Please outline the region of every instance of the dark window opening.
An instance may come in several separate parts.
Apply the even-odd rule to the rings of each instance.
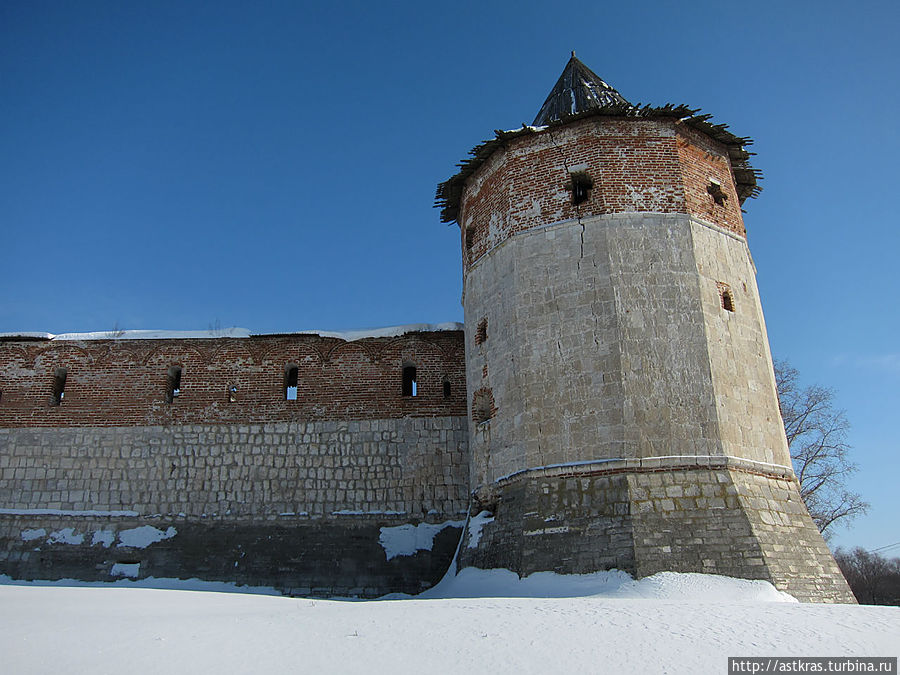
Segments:
[[[448,400],[451,396],[451,384],[449,380],[443,380],[443,397]]]
[[[727,311],[731,312],[735,312],[735,306],[734,299],[730,285],[722,282],[716,282],[720,297],[721,307]]]
[[[465,229],[465,246],[467,251],[471,250],[474,244],[475,230],[473,226],[470,226]]]
[[[63,402],[65,394],[65,389],[67,377],[67,368],[57,368],[55,372],[51,404],[57,406]]]
[[[179,366],[171,366],[168,372],[166,402],[172,404],[174,400],[180,396],[181,390],[182,368]]]
[[[284,392],[285,400],[290,401],[296,401],[298,397],[298,366],[288,365],[285,370],[284,387]]]
[[[404,365],[402,373],[402,395],[405,396],[413,397],[417,396],[417,390],[416,367],[413,365]]]
[[[479,345],[485,342],[487,338],[487,331],[488,323],[486,318],[483,318],[479,323],[476,330],[475,339],[475,344]]]
[[[578,205],[588,200],[590,196],[590,191],[593,186],[593,181],[589,175],[583,171],[570,173],[570,183],[568,187],[572,193],[572,201],[573,205]]]
[[[715,203],[720,206],[724,206],[725,202],[728,198],[728,195],[724,192],[721,183],[711,179],[710,180],[707,190],[712,197]]]
[[[726,310],[730,312],[734,312],[734,305],[732,295],[729,290],[724,290],[721,297],[722,307]]]
[[[229,402],[236,402],[237,398],[237,388],[234,384],[228,387],[228,398]]]

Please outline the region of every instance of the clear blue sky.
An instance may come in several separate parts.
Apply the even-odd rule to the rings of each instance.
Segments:
[[[900,376],[897,263],[900,241],[895,196],[900,185],[898,4],[894,2],[625,3],[583,2],[324,3],[276,2],[53,2],[0,0],[0,330],[86,331],[119,328],[204,329],[216,324],[269,332],[462,320],[457,227],[441,224],[432,203],[436,183],[447,178],[469,149],[493,131],[531,121],[572,51],[633,103],[690,103],[755,140],[756,164],[765,174],[763,195],[744,206],[773,352],[792,361],[807,381],[833,386],[853,425],[851,439],[860,469],[852,483],[872,504],[871,513],[835,538],[838,544],[873,548],[900,541],[897,422]]]

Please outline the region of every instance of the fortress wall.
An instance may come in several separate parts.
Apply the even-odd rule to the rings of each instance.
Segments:
[[[702,328],[702,313],[691,236],[691,219],[686,216],[661,217],[653,214],[636,214],[630,218],[616,220],[608,233],[610,269],[615,296],[614,309],[621,361],[625,432],[623,458],[722,454],[705,332]]]
[[[467,420],[455,417],[230,425],[175,425],[168,427],[110,427],[0,430],[0,572],[16,577],[110,579],[115,563],[140,563],[140,576],[191,577],[268,585],[305,592],[372,595],[395,591],[416,592],[438,580],[452,558],[458,527],[468,507]],[[442,546],[389,559],[379,542],[382,527],[451,523],[440,532]],[[124,531],[147,526],[177,534],[141,549],[130,548],[117,538]],[[27,533],[42,530],[44,534],[32,540]]]
[[[0,572],[19,578],[76,578],[108,581],[125,568],[138,575],[234,581],[308,594],[376,595],[396,591],[415,593],[438,581],[449,565],[468,504],[468,442],[461,330],[354,341],[300,335],[202,340],[0,341],[0,559]],[[173,363],[183,367],[181,395],[166,404],[167,373]],[[284,364],[298,365],[299,399],[284,400]],[[55,368],[68,367],[65,395],[59,406],[50,405]],[[402,367],[411,362],[417,366],[417,396],[401,395]],[[410,545],[400,552],[381,544],[384,530]],[[140,546],[130,544],[135,532],[151,532],[158,539]],[[237,382],[238,399],[228,401],[228,387]],[[450,396],[445,398],[443,381],[450,381]]]
[[[491,518],[474,518],[464,534],[460,552],[460,567],[504,567],[525,575],[548,569],[560,573],[583,573],[606,569],[621,569],[639,578],[662,571],[701,572],[768,581],[800,600],[814,602],[854,602],[853,596],[801,501],[794,478],[728,467],[724,462],[719,466],[696,466],[599,469],[558,469],[555,475],[538,471],[501,483]]]
[[[468,495],[466,473],[468,464],[466,419],[461,417],[236,425],[184,425],[161,427],[0,430],[0,509],[29,509],[134,511],[143,516],[171,516],[270,519],[285,513],[326,518],[339,511],[384,512],[421,517],[430,512],[453,515],[466,510]]]
[[[721,442],[725,454],[753,459],[758,461],[789,466],[791,461],[779,409],[772,362],[754,268],[745,239],[731,236],[695,221],[692,225],[691,235],[699,278],[703,323],[705,327]],[[728,292],[733,312],[723,308],[723,292]]]
[[[412,528],[405,516],[344,516],[330,520],[318,519],[294,520],[287,518],[259,522],[165,518],[43,516],[40,520],[27,516],[0,515],[0,573],[19,579],[73,579],[108,582],[124,578],[189,579],[271,587],[288,594],[324,597],[342,596],[375,597],[393,592],[418,593],[436,584],[443,577],[454,555],[464,520],[443,521],[427,530],[419,541],[427,547],[388,559],[385,548],[380,542],[387,532]],[[161,539],[145,545],[148,532]]]
[[[476,406],[476,398],[489,391],[497,411],[488,423],[472,427],[473,489],[530,466],[621,455],[623,434],[621,377],[612,289],[606,252],[607,221],[588,223],[585,229],[571,221],[551,227],[519,233],[476,262],[466,276],[467,289],[478,288],[477,292],[467,292],[464,299],[467,348],[467,380],[471,405]],[[487,321],[487,339],[476,345],[479,323]]]
[[[474,245],[466,260],[470,264],[507,237],[537,226],[590,215],[639,211],[666,213],[685,212],[676,150],[674,120],[619,120],[607,118],[592,118],[535,134],[512,139],[506,149],[500,150],[470,179],[463,197],[460,226],[462,230],[474,228]],[[570,170],[586,170],[595,182],[588,201],[575,207],[567,186]]]
[[[467,375],[471,405],[480,391],[490,391],[497,413],[488,424],[472,428],[473,488],[529,467],[588,460],[677,455],[722,455],[702,303],[694,256],[693,225],[689,217],[676,214],[614,214],[570,221],[516,235],[478,261],[467,273],[467,285],[479,288],[479,293],[467,293],[464,300],[468,350]],[[486,340],[476,345],[479,322],[487,320]]]
[[[724,146],[705,135],[683,124],[677,124],[677,146],[682,185],[684,189],[686,212],[705,221],[716,225],[742,237],[746,236],[741,209],[733,179],[730,160]],[[721,187],[724,197],[723,203],[719,204],[712,197],[709,190],[711,180],[716,181]]]
[[[312,335],[256,336],[248,338],[60,341],[0,340],[0,427],[139,426],[191,424],[239,424],[294,421],[399,418],[409,416],[453,416],[465,414],[463,331],[411,332],[394,338],[371,338],[349,341]],[[402,371],[404,363],[416,364],[418,383],[417,397],[401,396]],[[285,368],[289,364],[298,366],[298,400],[285,401]],[[171,404],[166,402],[170,366],[182,367],[181,393]],[[51,405],[56,368],[68,369],[64,399],[60,405]],[[444,381],[450,382],[450,397],[444,397]]]
[[[489,424],[472,427],[473,488],[529,467],[586,460],[683,455],[725,455],[785,466],[790,465],[777,403],[770,354],[752,265],[744,239],[714,226],[680,214],[613,214],[566,222],[517,234],[482,258],[467,272],[467,286],[480,289],[464,297],[469,358],[466,365],[471,407],[476,407],[476,397],[489,392],[496,411]],[[722,284],[729,286],[733,312],[722,307]],[[478,344],[478,325],[486,320],[486,339]]]
[[[505,148],[497,150],[469,180],[462,200],[460,221],[464,261],[467,267],[511,235],[536,227],[572,219],[615,213],[680,213],[693,215],[742,236],[745,232],[727,152],[723,145],[672,119],[622,119],[594,117],[510,140]],[[594,183],[586,201],[575,206],[568,185],[572,171],[585,171]],[[716,203],[709,192],[711,180],[719,183],[725,197],[721,205]],[[468,229],[471,247],[465,246]]]

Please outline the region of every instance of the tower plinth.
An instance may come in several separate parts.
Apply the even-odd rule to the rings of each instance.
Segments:
[[[457,174],[438,188],[443,220],[458,222],[461,231],[472,486],[477,508],[493,512],[476,545],[461,547],[461,565],[508,568],[522,574],[548,570],[576,574],[618,567],[642,577],[663,570],[703,572],[766,580],[804,600],[853,602],[852,595],[800,499],[778,407],[771,357],[740,205],[759,190],[744,140],[685,107],[636,108],[573,56],[531,127],[504,133],[476,148]]]

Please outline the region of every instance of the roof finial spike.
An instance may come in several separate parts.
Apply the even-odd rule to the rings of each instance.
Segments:
[[[576,115],[595,108],[604,108],[620,110],[629,110],[633,107],[613,88],[601,79],[576,57],[572,49],[572,57],[565,67],[557,82],[541,108],[532,125],[542,126],[569,116]]]

